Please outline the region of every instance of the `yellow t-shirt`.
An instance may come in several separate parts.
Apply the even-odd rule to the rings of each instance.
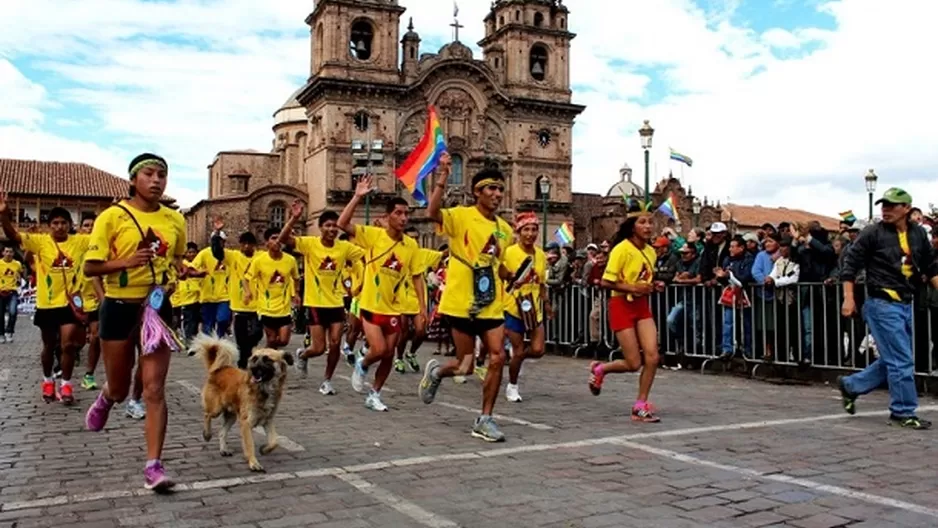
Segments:
[[[97,311],[99,304],[97,295],[94,287],[93,278],[87,277],[84,275],[83,270],[79,270],[80,281],[82,285],[81,292],[80,290],[83,305],[82,306],[83,312],[90,313]]]
[[[23,267],[21,263],[15,259],[8,262],[0,258],[0,291],[17,291],[19,281],[22,277]]]
[[[194,268],[208,274],[202,279],[200,298],[200,303],[208,303],[229,302],[229,278],[228,267],[224,261],[219,261],[212,255],[211,248],[209,247],[201,250],[192,262]]]
[[[914,272],[913,271],[910,246],[908,240],[908,231],[903,232],[898,232],[898,237],[903,256],[901,263],[901,273],[908,279],[912,277]],[[901,296],[895,290],[883,288],[883,291],[893,299],[898,302],[901,301]]]
[[[652,284],[654,277],[654,264],[657,258],[654,248],[648,243],[641,251],[629,240],[624,240],[612,249],[602,279],[615,283],[639,284],[643,283]],[[633,301],[635,297],[616,291],[612,291],[611,296],[626,296],[628,301]]]
[[[331,248],[323,245],[320,237],[302,236],[295,238],[295,247],[297,252],[303,254],[304,264],[305,288],[303,306],[322,308],[339,308],[344,306],[343,299],[347,294],[344,278],[345,273],[348,268],[347,263],[360,260],[364,254],[363,250],[359,247],[346,241],[336,240]]]
[[[402,288],[406,275],[416,275],[421,273],[420,264],[416,258],[419,247],[413,238],[404,235],[400,241],[393,240],[384,228],[357,225],[354,238],[355,243],[365,250],[365,266],[362,290],[360,296],[360,309],[380,315],[401,315],[398,296],[403,294]]]
[[[409,275],[405,277],[403,286],[404,290],[404,295],[400,297],[401,303],[400,309],[402,314],[407,315],[416,315],[420,313],[419,299],[413,281],[413,277]],[[428,268],[435,268],[439,263],[442,257],[442,252],[419,247],[416,257],[422,275],[425,279]],[[424,299],[427,299],[428,293],[425,280],[424,283]]]
[[[256,312],[257,301],[256,296],[252,297],[251,303],[245,304],[244,299],[243,285],[241,279],[246,277],[251,264],[261,253],[256,251],[250,258],[239,250],[224,249],[224,260],[223,264],[228,271],[228,285],[230,309],[233,312],[247,312],[252,313]],[[257,285],[253,285],[252,293],[260,291]]]
[[[255,305],[258,315],[270,317],[283,317],[291,315],[291,301],[296,291],[296,282],[299,278],[296,258],[284,252],[280,259],[274,259],[267,253],[263,253],[254,258],[247,270],[246,277],[256,288],[254,295],[256,299]]]
[[[176,288],[170,300],[173,307],[179,307],[188,306],[199,302],[202,277],[188,277],[178,281]],[[182,264],[185,268],[194,269],[190,260],[183,260]]]
[[[535,246],[534,265],[533,271],[523,283],[517,286],[505,296],[505,312],[516,318],[521,318],[517,299],[525,295],[530,295],[533,300],[535,313],[538,321],[543,321],[541,295],[543,286],[546,282],[547,270],[547,261],[545,252]],[[503,264],[512,274],[517,273],[522,263],[530,256],[518,243],[506,248]]]
[[[187,240],[185,222],[180,212],[161,205],[156,212],[141,212],[125,201],[124,206],[131,212],[139,225],[139,229],[132,218],[121,208],[112,206],[105,210],[96,220],[91,236],[91,242],[84,259],[91,261],[104,261],[128,258],[134,255],[139,248],[152,247],[157,255],[151,260],[153,271],[146,265],[109,274],[104,279],[106,297],[118,299],[144,299],[155,280],[158,285],[166,286],[176,281],[175,258],[181,258],[185,253]],[[141,237],[140,228],[145,235]]]
[[[483,216],[475,206],[461,206],[443,210],[441,232],[449,238],[450,257],[446,272],[446,285],[440,302],[439,313],[453,317],[468,318],[474,299],[473,270],[468,264],[481,267],[491,266],[497,283],[501,282],[498,278],[498,271],[503,254],[511,242],[513,234],[511,226],[503,219],[490,220]],[[503,289],[496,284],[496,297],[493,303],[483,308],[476,317],[482,319],[504,319]]]
[[[20,233],[23,249],[34,254],[34,265],[37,277],[36,309],[60,308],[67,306],[66,287],[69,295],[80,293],[81,287],[78,270],[86,257],[86,252],[90,253],[89,245],[93,245],[88,235],[70,235],[65,242],[57,243],[47,234]]]

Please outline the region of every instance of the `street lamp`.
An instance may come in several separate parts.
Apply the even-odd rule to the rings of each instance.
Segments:
[[[873,169],[869,169],[867,173],[864,177],[867,193],[868,191],[869,205],[869,220],[873,221],[873,196],[875,192],[878,178]]]
[[[644,206],[647,207],[649,202],[649,188],[650,184],[649,179],[649,160],[650,150],[652,146],[652,139],[654,130],[650,125],[648,120],[644,120],[644,125],[640,128],[639,133],[641,137],[641,144],[644,151],[645,172],[644,185]]]
[[[699,217],[702,207],[699,199],[695,197],[692,204],[692,208],[694,216],[694,228],[699,227]]]
[[[551,184],[548,178],[542,176],[539,181],[539,186],[541,194],[542,204],[543,223],[542,228],[542,246],[547,247],[547,232],[548,210],[548,199],[551,188]]]

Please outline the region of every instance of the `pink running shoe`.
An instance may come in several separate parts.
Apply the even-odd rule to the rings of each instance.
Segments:
[[[145,480],[145,489],[153,491],[157,493],[167,493],[175,487],[175,483],[167,476],[161,462],[157,461],[156,463],[146,468],[144,472]]]
[[[104,397],[102,391],[98,396],[86,414],[86,428],[91,431],[97,432],[102,430],[105,426],[108,420],[110,411],[114,402],[110,402]]]
[[[589,388],[593,395],[598,396],[601,392],[604,377],[604,373],[602,367],[603,363],[596,361],[590,363],[590,369]]]
[[[632,421],[638,421],[646,423],[655,423],[660,422],[660,418],[655,414],[655,410],[651,404],[647,403],[641,407],[637,405],[632,407],[631,418]]]

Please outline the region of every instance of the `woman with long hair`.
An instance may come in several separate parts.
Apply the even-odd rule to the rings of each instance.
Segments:
[[[129,164],[130,198],[117,203],[103,212],[96,221],[91,237],[91,245],[85,257],[84,273],[89,277],[102,276],[105,284],[105,297],[99,309],[99,334],[108,381],[86,414],[86,428],[92,431],[101,431],[105,426],[114,403],[123,402],[130,392],[138,346],[144,399],[147,409],[145,428],[147,460],[144,472],[145,488],[164,493],[175,485],[166,475],[160,459],[167,425],[167,410],[164,391],[171,351],[180,349],[180,343],[168,326],[172,321],[171,292],[177,279],[177,269],[186,250],[185,221],[180,213],[161,204],[160,200],[166,187],[168,167],[164,159],[153,154],[140,154]]]
[[[638,396],[632,408],[631,417],[633,421],[658,422],[648,398],[659,363],[657,329],[650,307],[650,295],[655,291],[663,290],[663,283],[654,281],[656,254],[650,243],[654,230],[652,214],[642,207],[635,204],[630,210],[627,217],[620,226],[601,283],[602,287],[611,291],[609,302],[609,323],[622,350],[623,359],[606,363],[592,362],[590,368],[589,388],[594,395],[600,394],[605,374],[633,372],[642,369],[639,382]]]

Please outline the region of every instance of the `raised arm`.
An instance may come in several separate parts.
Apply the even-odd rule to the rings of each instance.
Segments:
[[[215,217],[213,220],[213,231],[210,238],[210,245],[212,256],[219,261],[224,261],[225,254],[224,247],[226,236],[223,231],[224,225],[224,220],[220,217]]]
[[[21,244],[22,240],[13,223],[7,201],[7,194],[5,190],[0,189],[0,226],[2,226],[3,233],[9,241]]]
[[[291,206],[290,215],[283,227],[279,235],[278,240],[283,244],[287,246],[294,246],[295,242],[292,231],[295,224],[299,221],[302,216],[303,210],[303,203],[296,199]]]
[[[351,222],[358,204],[362,198],[372,191],[373,178],[372,174],[360,179],[357,185],[353,196],[342,212],[336,225],[350,236],[355,236],[355,225]]]
[[[448,179],[451,173],[452,167],[452,163],[450,155],[447,151],[440,157],[440,161],[433,190],[429,198],[427,212],[428,218],[438,224],[442,224],[442,205]]]

